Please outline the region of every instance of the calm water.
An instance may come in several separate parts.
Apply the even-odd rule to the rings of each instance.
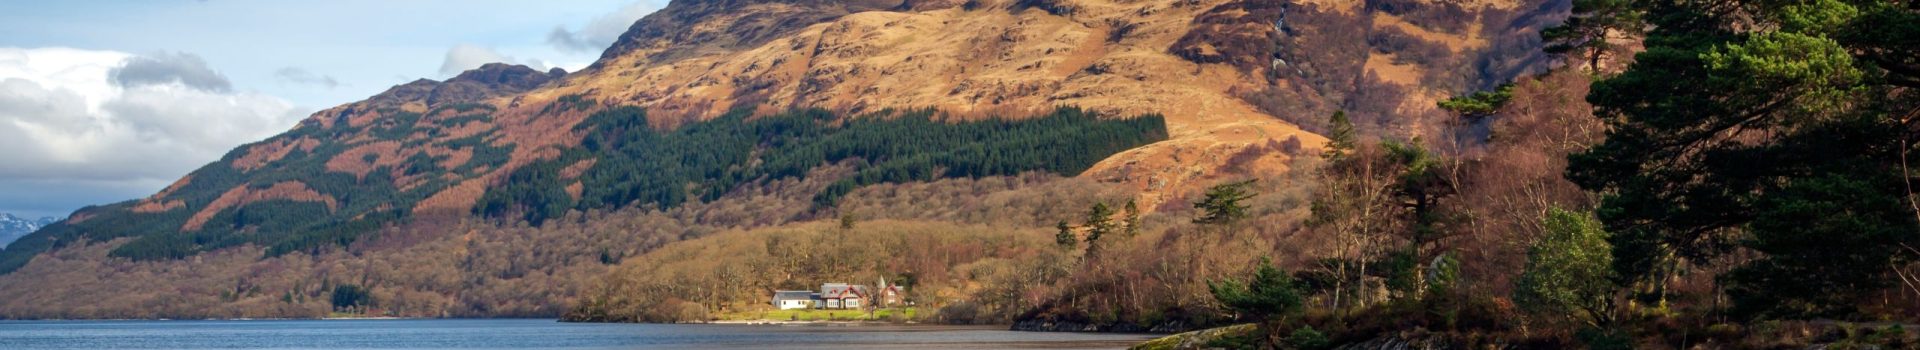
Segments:
[[[1123,348],[1150,338],[1143,335],[1012,332],[996,327],[856,325],[681,325],[560,323],[546,320],[263,320],[259,321],[0,321],[0,349],[446,349],[471,348],[610,349],[699,349],[768,348],[791,349],[1112,349]]]

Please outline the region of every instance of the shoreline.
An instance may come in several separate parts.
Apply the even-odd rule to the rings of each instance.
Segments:
[[[706,322],[704,324],[729,325],[932,325],[955,326],[965,326],[963,325],[930,324],[913,321],[898,322],[884,321],[840,321],[818,320],[807,321],[785,320],[715,320]],[[981,326],[1001,326],[999,325],[978,325]]]
[[[376,347],[402,348],[422,344],[442,348],[483,348],[506,349],[533,348],[567,349],[792,348],[821,349],[863,348],[944,349],[996,348],[1001,349],[1121,349],[1145,341],[1147,337],[1122,335],[1027,334],[1006,331],[1000,326],[883,325],[828,323],[813,325],[733,325],[675,324],[567,325],[540,319],[452,321],[437,320],[352,322],[339,324],[313,319],[296,321],[226,322],[179,322],[133,321],[126,323],[80,323],[38,322],[18,325],[0,323],[7,331],[0,334],[0,348],[38,348],[113,349],[148,348],[155,344],[184,349],[259,348],[349,349]]]
[[[418,317],[381,316],[377,317],[317,317],[305,318],[301,317],[281,318],[208,318],[195,319],[181,318],[78,318],[74,319],[52,318],[36,318],[0,319],[0,322],[30,322],[39,321],[62,322],[112,322],[135,321],[326,321],[349,320],[489,320],[493,319],[510,320],[557,320],[557,318],[527,317]]]

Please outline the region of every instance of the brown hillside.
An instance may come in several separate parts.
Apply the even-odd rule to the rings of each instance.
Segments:
[[[749,21],[768,3],[755,3],[742,12],[709,13],[705,25],[692,25],[695,31],[747,26],[747,36],[690,50],[674,40],[712,35],[702,32],[665,38],[645,35],[652,24],[691,10],[676,10],[680,2],[636,25],[629,37],[647,37],[654,46],[623,39],[593,70],[569,78],[546,95],[582,94],[603,103],[648,106],[657,124],[672,125],[712,117],[734,108],[751,107],[772,111],[796,107],[819,107],[859,113],[889,108],[934,107],[954,115],[1030,114],[1060,105],[1073,105],[1117,115],[1165,114],[1172,139],[1116,155],[1085,173],[1093,179],[1134,184],[1149,202],[1159,202],[1222,177],[1285,170],[1293,152],[1318,147],[1325,139],[1288,122],[1316,121],[1337,108],[1378,110],[1377,115],[1433,115],[1433,102],[1485,80],[1503,81],[1512,77],[1457,73],[1473,60],[1511,56],[1537,56],[1532,49],[1492,50],[1490,46],[1528,40],[1498,35],[1525,20],[1484,24],[1482,20],[1506,20],[1531,9],[1514,2],[1311,2],[1304,4],[1239,0],[1144,1],[1061,0],[1016,2],[987,0],[946,7],[936,2],[912,3],[896,10],[853,13],[808,24],[793,19],[787,35],[767,40],[763,21]],[[1276,26],[1289,8],[1323,7],[1340,11],[1321,15],[1356,18],[1350,22],[1304,23],[1295,31],[1361,33],[1360,38],[1319,44],[1368,46],[1366,59],[1333,64],[1367,63],[1357,74],[1374,74],[1405,92],[1365,101],[1345,97],[1380,88],[1362,84],[1333,88],[1334,92],[1291,96],[1292,103],[1320,108],[1280,109],[1257,106],[1244,97],[1311,84],[1314,77],[1292,76],[1266,59],[1301,39]],[[1433,47],[1465,59],[1401,58],[1398,52]],[[1417,134],[1436,119],[1380,121]],[[1408,43],[1379,48],[1374,37],[1396,33]],[[818,10],[815,2],[796,2],[795,6]],[[1384,28],[1395,33],[1371,34]],[[852,3],[846,8],[872,8]]]
[[[596,109],[624,104],[647,107],[655,125],[669,127],[708,118],[742,107],[766,113],[793,108],[826,108],[855,114],[893,108],[933,108],[960,118],[1031,115],[1067,104],[1119,116],[1157,113],[1166,116],[1171,139],[1115,155],[1082,175],[1139,189],[1146,204],[1157,204],[1225,178],[1286,171],[1294,155],[1318,148],[1325,139],[1309,131],[1334,109],[1353,110],[1369,133],[1416,136],[1440,122],[1432,101],[1527,71],[1472,72],[1474,61],[1500,61],[1525,68],[1536,50],[1513,32],[1531,4],[1423,2],[1419,0],[1274,2],[1242,0],[1136,1],[1076,0],[1024,1],[918,1],[906,2],[788,0],[784,1],[678,1],[638,22],[592,69],[565,76],[494,64],[442,82],[423,80],[401,85],[368,100],[318,112],[304,124],[323,128],[340,122],[357,127],[390,123],[397,113],[430,113],[421,124],[436,124],[438,132],[385,140],[370,134],[278,140],[253,146],[231,165],[244,171],[258,168],[296,149],[311,150],[319,142],[339,143],[351,149],[327,163],[328,170],[362,176],[376,168],[396,169],[418,153],[441,158],[442,167],[459,167],[472,154],[433,145],[476,135],[495,147],[513,147],[509,162],[470,174],[445,176],[455,184],[417,204],[414,211],[462,212],[507,172],[579,141],[570,128]],[[448,107],[478,104],[497,109],[486,121],[438,126]],[[394,171],[399,187],[410,188],[421,179]]]
[[[632,54],[608,57],[592,73],[570,78],[555,94],[585,94],[606,103],[643,105],[655,112],[656,123],[671,125],[715,116],[733,108],[752,106],[768,111],[797,107],[821,107],[857,113],[890,108],[934,107],[954,115],[1028,114],[1067,104],[1120,115],[1159,113],[1167,116],[1172,139],[1116,156],[1090,170],[1087,176],[1105,180],[1128,182],[1153,191],[1191,187],[1193,180],[1215,175],[1230,155],[1273,141],[1316,147],[1323,139],[1264,114],[1228,92],[1248,88],[1248,73],[1223,65],[1190,62],[1169,52],[1168,48],[1191,28],[1194,16],[1224,2],[1141,2],[1056,1],[1042,7],[1003,2],[977,2],[972,6],[909,12],[873,11],[849,15],[798,29],[791,35],[734,51],[687,57],[671,54],[668,48],[638,49]],[[1253,159],[1246,169],[1283,170],[1288,156]]]

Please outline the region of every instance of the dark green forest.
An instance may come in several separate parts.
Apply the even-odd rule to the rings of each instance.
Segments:
[[[521,167],[508,176],[506,183],[489,191],[474,208],[475,213],[496,218],[514,218],[538,225],[569,210],[606,209],[634,206],[674,207],[689,201],[711,201],[746,183],[801,177],[820,166],[848,161],[858,163],[856,174],[839,180],[815,197],[815,207],[828,207],[847,192],[864,185],[965,177],[977,178],[1040,171],[1072,176],[1117,152],[1167,138],[1164,121],[1157,114],[1121,120],[1103,120],[1091,112],[1064,107],[1045,115],[1019,120],[994,119],[948,123],[929,110],[886,112],[855,118],[841,118],[826,110],[806,109],[759,117],[741,111],[671,130],[659,130],[649,126],[643,108],[621,107],[595,113],[575,129],[587,133],[581,145],[565,151],[563,156]],[[562,178],[562,169],[592,157],[594,164],[576,179]],[[576,180],[583,186],[577,200],[564,189]]]

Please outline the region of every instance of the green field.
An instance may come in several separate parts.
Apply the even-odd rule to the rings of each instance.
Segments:
[[[893,320],[904,321],[915,320],[918,312],[913,308],[891,308],[874,310],[870,312],[865,310],[827,310],[807,309],[754,311],[721,313],[717,319],[721,320],[745,321],[750,320],[783,321],[889,321]]]

